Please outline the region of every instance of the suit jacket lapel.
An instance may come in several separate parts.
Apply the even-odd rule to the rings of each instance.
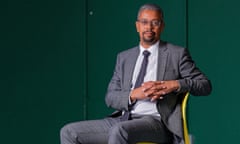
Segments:
[[[158,57],[158,61],[157,74],[157,80],[163,80],[165,72],[167,59],[168,55],[167,51],[165,50],[167,49],[165,43],[161,41],[159,45]]]
[[[130,54],[127,58],[126,65],[125,70],[126,68],[125,79],[126,80],[128,85],[126,86],[129,87],[131,88],[132,86],[132,79],[135,66],[139,53],[140,52],[139,47],[136,47]]]
[[[135,49],[128,55],[125,67],[126,71],[125,75],[125,81],[127,81],[127,87],[132,87],[132,79],[135,66],[139,53],[140,52],[139,47],[135,47]],[[166,67],[166,65],[168,54],[166,50],[167,49],[166,46],[165,42],[161,41],[159,45],[158,58],[157,75],[157,80],[163,80]]]

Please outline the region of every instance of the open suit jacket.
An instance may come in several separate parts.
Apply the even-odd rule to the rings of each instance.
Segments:
[[[189,91],[193,95],[206,95],[210,94],[211,90],[211,83],[207,78],[196,66],[188,52],[187,49],[177,46],[171,44],[166,42],[161,41],[159,45],[158,62],[157,67],[157,81],[166,80],[178,80],[180,85],[180,90],[166,95],[164,99],[158,100],[157,104],[157,108],[165,125],[174,135],[175,139],[175,143],[183,143],[183,133],[181,111],[181,104],[183,96],[183,93]],[[107,105],[119,111],[127,111],[129,108],[129,95],[131,90],[132,84],[132,80],[133,72],[135,67],[136,61],[140,51],[139,47],[135,47],[128,50],[122,52],[118,54],[114,73],[112,78],[109,84],[108,89],[105,100]]]

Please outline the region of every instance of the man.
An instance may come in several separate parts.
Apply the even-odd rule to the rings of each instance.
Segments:
[[[184,144],[183,139],[181,115],[180,105],[184,94],[189,91],[192,95],[208,95],[211,91],[211,83],[203,73],[196,67],[187,50],[187,49],[176,46],[166,42],[160,41],[160,35],[164,28],[163,13],[159,6],[152,4],[145,4],[140,8],[136,23],[136,28],[140,38],[140,44],[136,47],[122,52],[118,55],[115,70],[112,78],[110,82],[106,96],[106,102],[108,106],[118,110],[110,116],[104,119],[98,120],[83,121],[69,124],[63,127],[61,131],[61,144],[132,144],[143,141],[162,143],[179,143]]]

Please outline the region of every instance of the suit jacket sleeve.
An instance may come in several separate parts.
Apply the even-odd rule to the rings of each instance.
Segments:
[[[128,110],[129,104],[129,96],[131,89],[131,87],[129,83],[131,81],[129,80],[128,80],[129,82],[124,81],[123,75],[124,71],[123,72],[124,63],[124,59],[121,53],[117,56],[117,61],[115,67],[114,73],[112,78],[109,84],[107,92],[105,99],[107,106],[118,110]],[[129,84],[127,87],[126,84],[127,83]]]
[[[189,53],[187,49],[183,49],[181,57],[179,61],[179,67],[180,77],[179,82],[181,87],[181,91],[185,92],[188,91],[193,95],[209,95],[212,89],[211,84],[211,83],[208,79],[196,66]]]

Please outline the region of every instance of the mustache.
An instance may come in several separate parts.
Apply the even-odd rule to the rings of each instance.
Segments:
[[[157,34],[153,31],[149,30],[145,31],[142,33],[144,34],[148,32],[150,32],[154,34],[154,35]]]

